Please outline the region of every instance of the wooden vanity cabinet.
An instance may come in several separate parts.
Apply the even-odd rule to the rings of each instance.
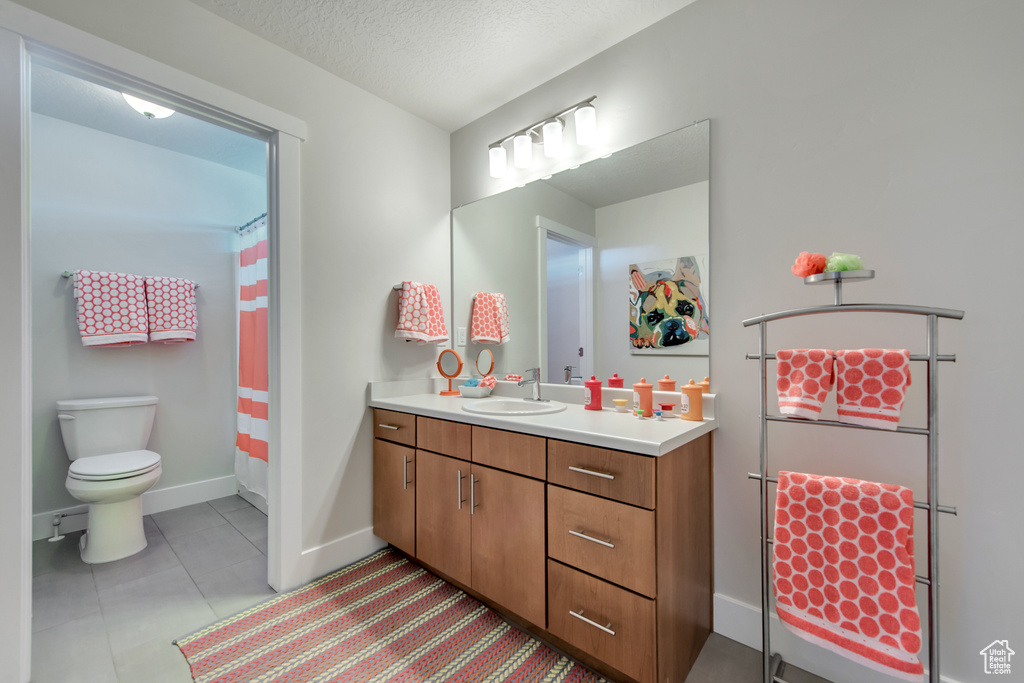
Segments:
[[[414,416],[375,408],[373,412],[374,426],[373,473],[373,526],[374,534],[407,553],[416,555],[416,460],[415,451],[412,447],[415,443],[415,423]]]

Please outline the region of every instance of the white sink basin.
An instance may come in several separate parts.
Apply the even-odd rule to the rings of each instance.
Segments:
[[[554,413],[566,410],[566,404],[555,401],[533,402],[535,401],[516,398],[487,398],[462,405],[463,410],[474,413],[508,416],[523,416]]]

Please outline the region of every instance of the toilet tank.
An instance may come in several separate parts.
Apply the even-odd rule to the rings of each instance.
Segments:
[[[158,399],[154,396],[123,397],[61,400],[56,402],[58,419],[64,444],[71,460],[98,455],[146,449],[152,428]]]

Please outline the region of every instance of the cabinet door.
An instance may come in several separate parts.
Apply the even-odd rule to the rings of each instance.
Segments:
[[[453,579],[467,586],[471,585],[471,539],[470,494],[470,463],[426,451],[417,450],[416,454],[418,495],[416,504],[417,558]]]
[[[472,518],[472,588],[490,599],[539,626],[545,626],[546,617],[545,546],[545,494],[543,482],[473,464],[473,497],[475,505]]]
[[[416,484],[415,471],[416,461],[414,449],[375,438],[373,462],[373,526],[374,534],[407,553],[414,555],[416,550],[415,538],[416,530]]]

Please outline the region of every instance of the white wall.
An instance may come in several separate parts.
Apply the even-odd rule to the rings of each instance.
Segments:
[[[609,375],[616,371],[629,385],[643,377],[652,383],[668,374],[681,385],[691,378],[699,382],[708,372],[708,356],[658,355],[632,355],[630,350],[627,297],[629,265],[670,258],[706,254],[708,250],[708,182],[705,181],[597,209],[596,216],[598,246],[597,291],[595,316],[597,367]],[[708,293],[710,328],[715,333],[714,307],[710,305],[710,291],[704,290]]]
[[[1024,126],[1024,91],[1018,85],[1024,53],[1024,2],[794,0],[786,3],[754,3],[743,0],[701,0],[452,135],[452,204],[458,205],[504,188],[487,176],[486,144],[560,106],[597,94],[598,120],[612,146],[624,147],[704,118],[711,118],[712,383],[720,397],[721,428],[715,434],[715,573],[717,629],[759,645],[759,596],[757,487],[745,474],[758,468],[758,379],[756,365],[743,357],[756,349],[757,335],[740,321],[760,313],[831,302],[828,290],[803,286],[788,270],[800,250],[860,252],[878,277],[847,289],[846,301],[880,301],[966,309],[965,321],[941,323],[940,350],[959,359],[940,368],[940,503],[959,506],[959,517],[941,519],[943,674],[961,682],[981,679],[981,649],[997,638],[1024,644],[1024,586],[1018,574],[1024,563],[1024,531],[1019,494],[1024,471],[1015,409],[1024,403],[1020,346],[1024,325],[1012,280],[1013,256],[1024,251]],[[844,474],[911,484],[923,497],[923,448],[921,437],[775,426],[770,467]],[[836,348],[904,344],[922,353],[924,321],[878,316],[790,324],[769,336],[769,345],[834,344]],[[781,643],[786,658],[841,683],[874,680],[868,671],[803,642]],[[920,420],[921,393],[909,398],[907,420]],[[924,560],[924,531],[918,526],[919,568]]]
[[[163,474],[155,490],[233,475],[236,383],[236,277],[238,238],[233,228],[266,211],[266,178],[34,113],[31,126],[31,215],[33,287],[33,509],[38,513],[79,505],[63,486],[69,462],[60,434],[54,401],[67,398],[152,394],[160,398],[149,448],[161,454]],[[186,344],[149,344],[111,349],[83,347],[76,322],[72,280],[60,278],[60,272],[79,268],[188,278],[202,285],[197,293],[199,327],[196,341]]]
[[[99,0],[85,4],[48,0],[28,0],[22,5],[303,120],[310,131],[301,151],[302,193],[303,385],[302,526],[303,570],[311,578],[367,553],[373,547],[371,494],[372,432],[365,399],[368,380],[435,376],[436,347],[405,344],[393,338],[398,305],[392,286],[405,278],[438,285],[443,301],[450,301],[448,133],[183,0],[141,4],[132,0]]]
[[[452,258],[458,269],[453,274],[455,325],[469,327],[474,293],[481,291],[505,294],[509,310],[510,340],[502,346],[487,345],[495,354],[494,376],[501,377],[508,373],[522,374],[525,369],[540,366],[538,302],[538,230],[535,219],[538,215],[587,234],[595,234],[594,210],[588,205],[545,183],[533,183],[482,202],[472,203],[454,210],[452,222]],[[468,343],[465,349],[458,349],[470,362],[462,372],[468,376],[479,351],[484,345]]]

